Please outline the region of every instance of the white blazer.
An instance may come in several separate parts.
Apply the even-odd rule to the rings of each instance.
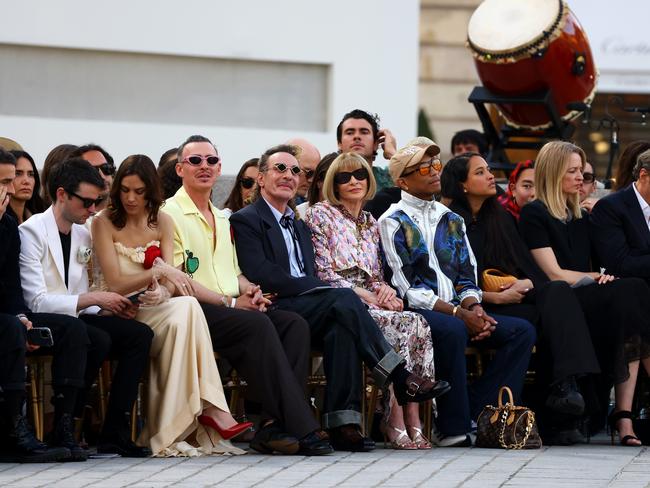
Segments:
[[[78,257],[80,248],[92,249],[90,233],[83,225],[72,224],[68,284],[66,288],[63,255],[59,232],[51,206],[43,214],[35,214],[19,226],[21,243],[20,266],[21,279],[24,297],[27,305],[34,313],[56,313],[77,316],[81,313],[96,313],[101,309],[94,305],[78,312],[77,307],[79,294],[88,292],[89,288],[87,265]]]

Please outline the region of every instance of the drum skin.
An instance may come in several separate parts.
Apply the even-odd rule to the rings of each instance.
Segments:
[[[564,119],[571,119],[580,113],[566,109],[567,104],[573,102],[583,102],[590,103],[595,93],[597,73],[589,43],[583,30],[573,13],[569,9],[558,37],[551,41],[546,50],[542,50],[530,56],[517,60],[485,61],[475,54],[475,62],[479,77],[485,87],[497,95],[510,96],[533,95],[551,89],[555,107],[559,115]],[[499,104],[498,107],[510,125],[532,129],[542,129],[551,125],[550,119],[544,105]],[[582,74],[574,73],[574,67],[577,59],[584,62]]]

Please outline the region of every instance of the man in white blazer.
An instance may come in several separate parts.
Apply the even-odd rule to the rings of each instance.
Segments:
[[[92,246],[89,232],[83,225],[101,202],[100,194],[104,188],[104,182],[95,168],[82,158],[72,158],[58,165],[50,173],[47,189],[54,204],[43,213],[35,215],[19,227],[21,241],[20,264],[22,287],[27,306],[34,312],[60,313],[78,317],[86,324],[90,344],[87,357],[86,386],[90,386],[96,377],[101,363],[109,357],[118,361],[113,380],[106,417],[98,445],[98,451],[132,457],[143,457],[150,454],[148,449],[135,446],[130,439],[129,414],[137,395],[138,383],[146,366],[153,333],[149,327],[133,319],[137,310],[129,300],[113,292],[89,291],[88,270]],[[64,414],[56,426],[54,443],[68,448],[79,457],[86,455],[72,437],[72,417]]]

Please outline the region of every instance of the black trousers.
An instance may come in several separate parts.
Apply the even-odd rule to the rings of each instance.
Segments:
[[[310,337],[309,326],[298,314],[276,310],[265,313],[229,308],[202,303],[201,305],[209,327],[214,350],[227,360],[248,383],[247,397],[261,404],[263,417],[279,421],[290,435],[300,438],[320,427],[314,418],[307,403],[304,390],[309,369],[310,355]]]
[[[531,291],[524,302],[519,304],[501,305],[486,304],[486,311],[498,314],[519,317],[528,320],[536,326],[538,331],[538,353],[549,360],[539,363],[538,367],[551,370],[544,374],[552,382],[574,375],[600,374],[600,366],[592,343],[589,326],[586,321],[580,301],[574,290],[565,281],[551,281]]]
[[[139,382],[149,361],[149,351],[153,337],[153,331],[146,325],[138,321],[125,319],[113,316],[103,316],[84,314],[79,317],[87,324],[87,331],[90,342],[87,359],[87,365],[85,375],[85,384],[88,388],[96,378],[102,362],[107,359],[113,359],[118,361],[118,366],[114,371],[106,418],[103,429],[107,432],[121,425],[124,418],[124,413],[130,411],[137,396]]]
[[[332,428],[347,424],[361,424],[362,361],[373,371],[373,375],[380,386],[386,383],[390,374],[403,360],[391,347],[361,301],[351,289],[340,288],[323,290],[302,296],[280,299],[276,303],[277,308],[296,312],[306,319],[310,326],[313,347],[323,351],[324,368],[327,381],[323,422],[324,428]]]
[[[26,343],[26,329],[19,319],[12,315],[0,313],[0,388],[4,391],[25,391],[25,365]]]
[[[644,280],[637,278],[624,278],[602,285],[594,284],[576,289],[575,293],[581,305],[587,322],[594,347],[603,375],[615,384],[623,382],[629,377],[628,362],[650,356],[650,289]]]
[[[85,387],[85,376],[87,353],[89,343],[86,324],[78,318],[62,314],[42,313],[31,313],[27,314],[34,327],[49,327],[53,337],[53,346],[49,348],[40,348],[29,355],[53,354],[52,367],[52,383],[54,388],[69,386],[79,388]]]

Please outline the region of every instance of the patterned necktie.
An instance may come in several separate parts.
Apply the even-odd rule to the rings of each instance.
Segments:
[[[301,259],[298,251],[299,245],[299,239],[297,233],[293,224],[293,219],[290,215],[285,215],[281,217],[280,222],[281,226],[288,230],[290,234],[293,241],[294,246],[294,256],[299,268],[300,272],[303,273],[305,272],[305,268]]]

